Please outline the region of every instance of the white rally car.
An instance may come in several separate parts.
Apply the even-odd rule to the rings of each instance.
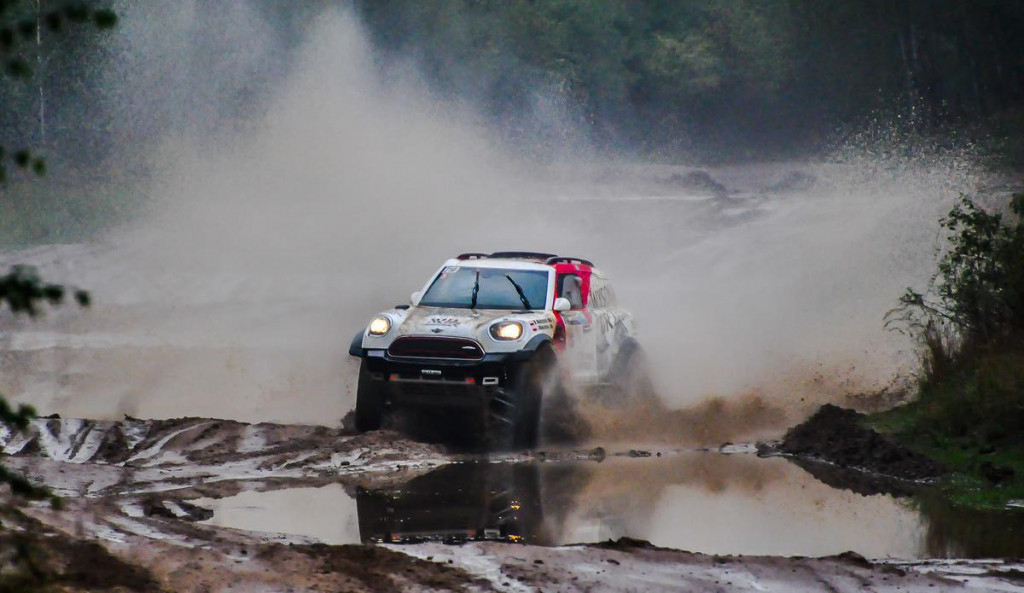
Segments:
[[[534,447],[537,443],[541,405],[545,397],[567,380],[578,386],[615,384],[633,380],[639,351],[631,315],[619,308],[607,278],[588,260],[529,252],[503,252],[488,254],[468,253],[447,261],[411,299],[411,306],[399,306],[376,315],[354,338],[349,354],[362,358],[355,411],[355,427],[361,431],[379,429],[388,414],[397,408],[454,407],[479,410],[489,439],[496,446]]]

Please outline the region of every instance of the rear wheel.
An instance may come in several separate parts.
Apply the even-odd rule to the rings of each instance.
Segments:
[[[652,400],[655,396],[654,387],[650,377],[650,371],[646,355],[638,343],[631,341],[624,344],[617,356],[608,377],[614,400],[623,404],[633,404]]]
[[[355,414],[355,427],[360,432],[378,430],[382,425],[384,414],[384,382],[373,379],[365,359],[361,362],[357,387]]]

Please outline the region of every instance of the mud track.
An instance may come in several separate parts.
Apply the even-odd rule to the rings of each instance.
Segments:
[[[136,495],[194,487],[214,495],[234,481],[266,480],[308,482],[331,480],[357,485],[367,481],[377,482],[412,471],[432,468],[449,460],[440,447],[403,440],[395,433],[381,432],[358,435],[320,426],[251,424],[222,420],[191,418],[167,420],[137,420],[128,418],[121,422],[53,419],[36,420],[28,432],[13,434],[0,427],[0,446],[11,458],[9,465],[33,469],[30,473],[53,487],[60,496],[96,498],[100,497]],[[75,475],[74,481],[65,477],[51,480],[46,470],[59,467],[60,473]]]
[[[397,433],[381,432],[359,435],[322,427],[255,424],[196,418],[155,421],[128,419],[118,422],[50,418],[37,420],[25,434],[0,433],[5,463],[52,487],[65,500],[63,511],[35,503],[19,508],[0,502],[0,542],[6,550],[28,542],[49,568],[43,583],[74,592],[113,588],[123,591],[318,591],[533,591],[554,589],[568,591],[783,591],[806,590],[853,591],[869,587],[876,591],[1022,590],[1014,577],[1020,566],[1002,561],[874,563],[854,555],[816,559],[769,557],[713,556],[659,548],[630,539],[607,544],[551,547],[484,542],[401,545],[326,545],[311,537],[244,531],[203,523],[213,513],[202,501],[252,491],[337,484],[345,488],[399,486],[440,466],[461,460],[438,447],[404,440]],[[563,459],[599,461],[592,451],[535,456],[551,464]],[[15,556],[0,557],[0,580],[24,574]],[[530,457],[512,454],[492,462],[523,463]],[[315,509],[330,518],[332,508]]]

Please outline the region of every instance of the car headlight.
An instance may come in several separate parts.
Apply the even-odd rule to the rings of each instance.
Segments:
[[[508,341],[519,339],[523,333],[523,325],[515,321],[504,321],[495,324],[490,327],[490,334],[494,339]]]
[[[368,328],[368,332],[370,335],[381,336],[387,333],[391,327],[391,323],[390,319],[384,316],[377,316],[372,319]]]

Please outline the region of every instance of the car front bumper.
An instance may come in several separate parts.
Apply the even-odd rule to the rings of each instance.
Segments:
[[[393,405],[414,406],[475,407],[488,405],[494,397],[501,397],[509,383],[512,369],[519,357],[512,354],[489,354],[478,360],[426,359],[396,358],[389,356],[385,350],[367,350],[364,358],[372,380],[385,383],[386,400]]]

